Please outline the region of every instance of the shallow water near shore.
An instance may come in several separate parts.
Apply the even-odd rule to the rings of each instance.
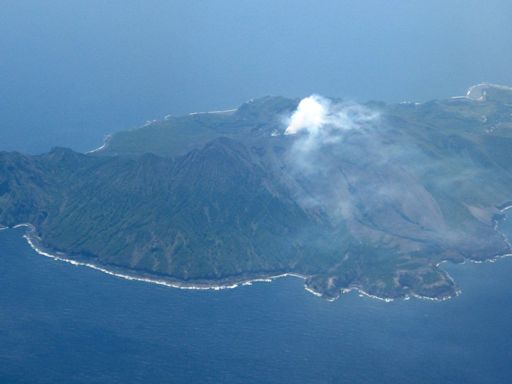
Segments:
[[[52,260],[36,254],[22,237],[24,229],[0,231],[0,381],[12,383],[129,383],[152,382],[195,383],[337,383],[341,382],[376,383],[504,383],[512,376],[512,278],[512,258],[504,258],[494,263],[454,265],[443,264],[462,289],[462,295],[444,302],[413,300],[387,303],[350,293],[332,303],[305,292],[301,279],[289,278],[221,291],[186,291],[112,277],[97,271]],[[512,219],[499,225],[504,231],[512,235]]]

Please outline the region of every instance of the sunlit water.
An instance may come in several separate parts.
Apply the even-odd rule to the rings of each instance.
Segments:
[[[73,266],[37,255],[22,238],[23,229],[0,231],[0,383],[140,383],[144,382],[197,383],[507,383],[512,375],[512,257],[493,263],[446,266],[463,290],[462,296],[445,302],[434,302],[414,300],[386,303],[350,294],[334,302],[327,302],[304,291],[301,280],[290,278],[217,292],[206,291],[186,291],[119,279],[87,268]],[[505,222],[502,227],[512,235],[512,222]]]

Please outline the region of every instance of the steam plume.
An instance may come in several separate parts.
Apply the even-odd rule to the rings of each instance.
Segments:
[[[330,100],[318,95],[312,95],[301,100],[297,108],[288,120],[285,135],[303,134],[306,136],[296,142],[301,150],[307,151],[315,149],[324,144],[328,144],[338,141],[341,137],[342,132],[350,130],[359,129],[375,121],[378,117],[377,113],[364,106],[354,103],[342,102],[344,103],[334,103]]]

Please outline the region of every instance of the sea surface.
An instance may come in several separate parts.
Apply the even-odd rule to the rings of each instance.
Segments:
[[[306,292],[300,279],[290,278],[220,291],[187,291],[120,279],[83,267],[78,267],[41,256],[34,252],[22,237],[24,228],[0,231],[0,383],[330,383],[509,383],[512,373],[512,258],[504,258],[494,263],[451,265],[443,264],[463,289],[458,298],[443,302],[412,300],[387,303],[351,293],[334,302],[325,301]],[[502,229],[512,235],[512,220],[503,222]]]
[[[105,134],[143,125],[146,120],[160,119],[168,114],[179,115],[191,112],[233,108],[250,99],[268,95],[277,95],[301,98],[313,93],[358,101],[379,100],[388,102],[423,101],[460,95],[470,86],[484,81],[511,85],[512,50],[509,45],[512,38],[512,2],[508,0],[419,1],[339,0],[294,0],[292,7],[289,1],[264,0],[254,1],[227,0],[217,1],[192,0],[182,1],[155,0],[151,1],[94,0],[0,1],[0,149],[34,153],[48,152],[52,146],[67,146],[79,151],[87,151],[99,146]]]

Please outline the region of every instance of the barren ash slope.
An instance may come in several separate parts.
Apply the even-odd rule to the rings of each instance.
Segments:
[[[37,246],[66,254],[65,258],[129,276],[140,276],[183,286],[215,287],[289,273],[305,277],[307,289],[331,299],[352,288],[385,299],[415,296],[437,299],[451,298],[458,290],[453,280],[437,266],[443,261],[481,261],[511,253],[510,243],[495,227],[512,198],[512,88],[483,84],[471,88],[466,96],[423,103],[386,104],[373,102],[362,105],[314,96],[298,101],[274,96],[253,100],[230,112],[193,114],[154,122],[140,129],[113,134],[103,148],[85,155],[58,147],[46,154],[37,156],[0,152],[0,224],[10,226],[28,222],[36,229],[29,235]]]

